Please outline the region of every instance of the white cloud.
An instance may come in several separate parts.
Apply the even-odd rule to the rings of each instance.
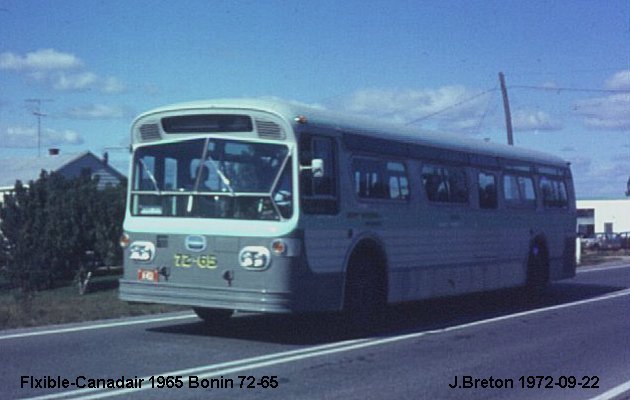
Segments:
[[[84,91],[93,90],[108,94],[114,94],[123,92],[126,88],[124,84],[118,79],[114,77],[103,78],[93,72],[87,71],[72,73],[63,72],[45,73],[38,71],[28,75],[33,79],[39,82],[43,82],[55,90],[68,92],[77,91]]]
[[[96,73],[83,68],[84,62],[73,54],[65,53],[52,49],[43,49],[21,55],[10,52],[0,53],[0,69],[15,71],[24,75],[38,83],[46,85],[60,91],[72,91],[95,90],[108,94],[120,93],[126,90],[125,83],[113,76],[103,77]]]
[[[574,104],[573,109],[578,115],[582,116],[584,125],[588,128],[602,130],[625,130],[630,129],[630,93],[617,93],[605,97],[593,98],[578,101]],[[621,70],[610,77],[605,83],[605,87],[612,90],[630,90],[630,70]]]
[[[37,129],[33,127],[14,126],[7,128],[5,132],[0,132],[0,142],[4,148],[37,148]],[[79,145],[84,143],[83,137],[78,133],[72,130],[68,130],[58,131],[50,128],[42,129],[41,136],[41,146],[48,146],[71,145]]]
[[[630,171],[630,160],[627,156],[624,158],[619,158],[613,155],[609,160],[595,159],[579,154],[569,158],[571,162],[571,167],[575,183],[576,192],[578,199],[599,198],[619,198],[623,196]]]
[[[586,127],[596,129],[621,130],[630,129],[630,93],[621,93],[605,97],[582,100],[575,103],[574,110],[580,115],[584,117],[584,123]]]
[[[560,122],[556,121],[548,114],[542,111],[533,111],[517,110],[512,115],[512,119],[513,129],[516,131],[553,131],[562,129],[562,125]]]
[[[126,91],[126,85],[117,78],[113,77],[108,77],[102,80],[102,91],[106,93],[120,93]]]
[[[0,54],[0,69],[15,70],[29,70],[33,71],[60,70],[76,68],[82,66],[83,62],[79,58],[72,54],[60,52],[53,49],[42,49],[32,52],[30,52],[23,56],[10,52],[5,52]]]
[[[70,145],[79,145],[84,143],[84,141],[80,134],[74,131],[70,130],[66,130],[59,132],[49,129],[48,129],[46,133],[44,144],[49,145],[59,145],[63,144]]]
[[[53,88],[57,90],[67,91],[80,90],[86,90],[94,87],[99,79],[97,75],[91,72],[81,72],[83,73],[71,74],[66,74],[62,73],[53,78]]]
[[[80,107],[75,107],[70,109],[65,112],[65,115],[71,118],[80,119],[115,119],[124,118],[128,113],[123,107],[115,106],[111,106],[100,104],[93,104]]]
[[[630,70],[623,70],[616,73],[610,78],[606,80],[605,84],[606,88],[616,90],[625,90],[630,89]]]
[[[372,116],[398,123],[409,123],[415,120],[416,126],[424,123],[433,124],[437,123],[441,128],[457,130],[468,130],[478,126],[485,112],[487,100],[487,96],[480,96],[478,91],[458,85],[454,85],[433,89],[416,90],[412,89],[397,90],[391,89],[365,89],[354,92],[343,104],[343,108],[350,112]]]

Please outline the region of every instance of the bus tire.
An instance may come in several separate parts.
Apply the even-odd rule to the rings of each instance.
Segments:
[[[545,291],[549,282],[550,276],[549,254],[544,241],[538,239],[531,244],[528,256],[527,265],[526,290],[528,297],[532,300],[538,300],[541,298]]]
[[[198,307],[192,308],[197,315],[197,316],[204,321],[204,323],[210,326],[220,326],[224,324],[229,320],[233,313],[233,310],[226,309],[204,308]]]
[[[384,259],[380,253],[372,248],[362,248],[356,250],[350,259],[346,274],[344,302],[343,308],[345,316],[345,321],[348,325],[348,331],[353,335],[362,335],[376,332],[383,322],[387,301],[387,272]]]

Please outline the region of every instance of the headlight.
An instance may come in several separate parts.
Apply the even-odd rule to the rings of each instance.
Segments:
[[[287,251],[287,246],[284,240],[280,239],[277,239],[272,242],[271,247],[275,255],[284,255]]]
[[[119,242],[120,246],[124,249],[128,247],[130,243],[130,238],[128,234],[126,233],[122,233],[122,234],[119,240],[120,240]]]
[[[240,251],[239,256],[239,264],[243,267],[248,269],[263,270],[269,266],[270,258],[270,254],[269,250],[265,247],[261,246],[247,246]]]

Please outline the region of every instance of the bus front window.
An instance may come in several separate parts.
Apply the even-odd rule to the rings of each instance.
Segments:
[[[256,143],[207,138],[164,144],[144,146],[137,149],[134,155],[131,210],[133,215],[144,216],[224,218],[262,220],[278,220],[292,216],[293,202],[290,154],[287,146],[278,144]]]

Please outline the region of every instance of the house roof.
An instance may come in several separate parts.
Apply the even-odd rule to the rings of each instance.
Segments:
[[[122,174],[89,151],[86,151],[78,154],[63,154],[50,156],[23,158],[14,158],[0,159],[0,190],[5,189],[12,189],[18,179],[25,184],[38,179],[43,169],[49,172],[59,172],[68,177],[73,177],[78,175],[83,168],[90,168],[93,174],[102,178],[105,176],[110,176],[115,179],[119,180],[125,178]]]

